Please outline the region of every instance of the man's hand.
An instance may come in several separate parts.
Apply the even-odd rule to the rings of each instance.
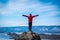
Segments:
[[[29,17],[23,14],[22,16],[27,17]]]
[[[40,15],[35,15],[38,16]]]
[[[35,17],[40,16],[38,15],[34,15],[36,16],[32,16]]]

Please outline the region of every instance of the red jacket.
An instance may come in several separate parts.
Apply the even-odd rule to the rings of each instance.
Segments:
[[[32,22],[33,18],[33,16],[28,16],[27,19],[28,17],[28,22]]]
[[[33,15],[28,16],[24,15],[23,16],[28,18],[28,22],[32,22],[33,18],[39,15],[31,16]]]

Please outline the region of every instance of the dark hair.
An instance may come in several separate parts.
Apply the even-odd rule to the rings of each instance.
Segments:
[[[30,15],[32,15],[31,12]]]

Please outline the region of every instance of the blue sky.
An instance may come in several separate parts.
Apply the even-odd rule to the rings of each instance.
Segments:
[[[59,7],[60,3],[59,4],[60,0],[0,0],[0,25],[3,26],[27,26],[28,25],[27,18],[23,17],[22,14],[29,15],[31,13],[33,15],[39,14],[39,16],[33,19],[33,26],[46,25],[60,25],[60,5]]]

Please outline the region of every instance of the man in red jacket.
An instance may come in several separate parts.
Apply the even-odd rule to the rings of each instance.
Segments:
[[[32,14],[28,15],[30,16],[24,15],[23,16],[28,18],[29,30],[30,32],[32,28],[32,21],[34,17],[39,16],[37,15],[32,16]]]

